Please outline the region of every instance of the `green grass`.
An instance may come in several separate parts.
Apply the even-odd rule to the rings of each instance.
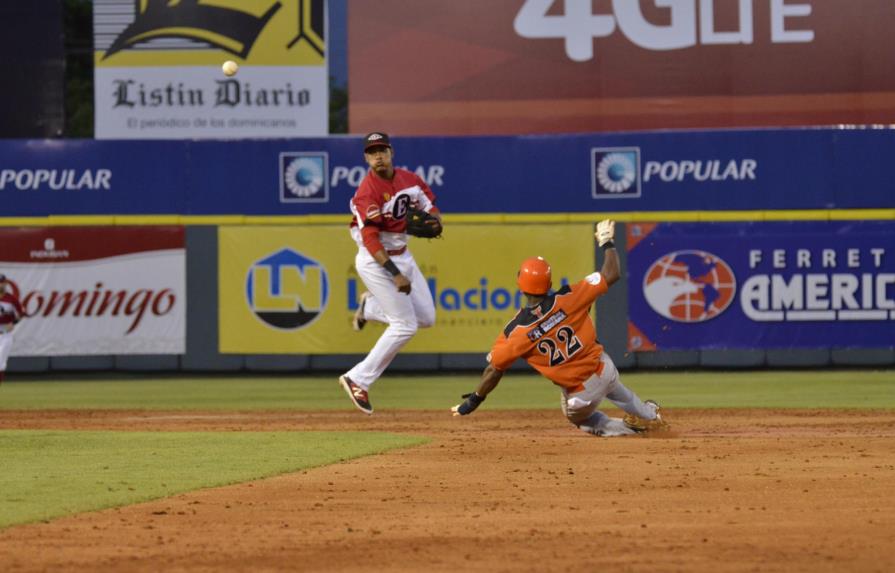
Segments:
[[[700,372],[685,374],[653,373],[622,375],[623,381],[644,397],[653,396],[665,406],[673,407],[726,408],[867,408],[888,409],[895,408],[895,370],[883,371],[814,371]]]
[[[133,504],[198,489],[242,482],[327,464],[425,442],[425,438],[375,432],[120,432],[0,430],[0,457],[3,467],[0,477],[0,528],[80,512]]]
[[[353,410],[352,406],[336,382],[336,377],[257,377],[248,375],[243,378],[215,378],[109,379],[100,381],[24,380],[5,382],[0,388],[0,409],[87,409],[208,410]],[[719,371],[622,373],[622,381],[644,398],[654,398],[667,407],[734,408],[895,408],[895,370],[822,370],[818,371]],[[478,375],[456,376],[385,376],[371,389],[371,399],[376,409],[413,409],[446,410],[459,401],[461,394],[472,390],[478,385]],[[508,373],[484,407],[496,409],[549,409],[558,407],[558,390],[543,378],[536,375]]]
[[[0,527],[151,500],[201,488],[237,483],[322,465],[424,442],[425,438],[370,432],[113,432],[0,430]],[[0,386],[0,421],[4,410],[39,409],[105,409],[259,411],[335,410],[356,412],[333,377],[274,377],[136,378],[124,376],[97,380],[12,379]],[[825,370],[733,372],[718,371],[622,373],[622,381],[644,398],[654,398],[668,408],[895,408],[895,371]],[[442,410],[445,415],[462,393],[472,391],[479,381],[476,375],[455,376],[386,376],[372,388],[371,397],[377,410],[413,409]],[[543,378],[534,375],[509,373],[482,409],[559,409],[558,390]]]

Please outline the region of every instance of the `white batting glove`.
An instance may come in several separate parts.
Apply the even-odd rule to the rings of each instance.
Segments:
[[[615,221],[608,219],[601,221],[597,224],[597,229],[595,235],[596,238],[600,247],[614,240],[615,228]]]

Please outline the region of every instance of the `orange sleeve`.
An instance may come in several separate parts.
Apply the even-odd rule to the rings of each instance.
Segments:
[[[606,281],[599,272],[595,272],[570,287],[571,291],[568,301],[570,311],[573,311],[590,306],[600,296],[604,295],[608,290],[608,285]]]
[[[519,341],[526,338],[514,337],[512,334],[508,337],[501,333],[496,340],[488,356],[488,361],[495,369],[503,371],[509,368],[517,359],[523,355],[527,346]]]

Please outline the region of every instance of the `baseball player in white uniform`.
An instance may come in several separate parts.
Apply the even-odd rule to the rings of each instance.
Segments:
[[[7,361],[12,348],[13,336],[13,330],[15,326],[24,316],[24,310],[19,300],[11,291],[9,282],[5,275],[0,274],[0,384],[3,381],[7,364]]]
[[[364,138],[364,157],[370,169],[349,204],[352,212],[351,235],[359,247],[355,262],[357,272],[368,290],[362,294],[358,310],[354,318],[354,327],[359,331],[370,319],[389,325],[365,358],[339,378],[339,382],[357,408],[370,415],[373,411],[368,392],[370,387],[382,374],[400,350],[414,335],[418,329],[432,326],[435,321],[435,305],[428,285],[407,246],[407,214],[412,206],[441,219],[434,204],[435,196],[425,182],[413,173],[393,166],[393,149],[387,134],[375,131]]]

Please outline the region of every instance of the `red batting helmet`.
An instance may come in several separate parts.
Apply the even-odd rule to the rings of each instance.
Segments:
[[[522,292],[534,295],[542,295],[547,294],[551,286],[552,281],[551,266],[541,257],[533,257],[527,259],[523,262],[517,275],[517,285]]]

